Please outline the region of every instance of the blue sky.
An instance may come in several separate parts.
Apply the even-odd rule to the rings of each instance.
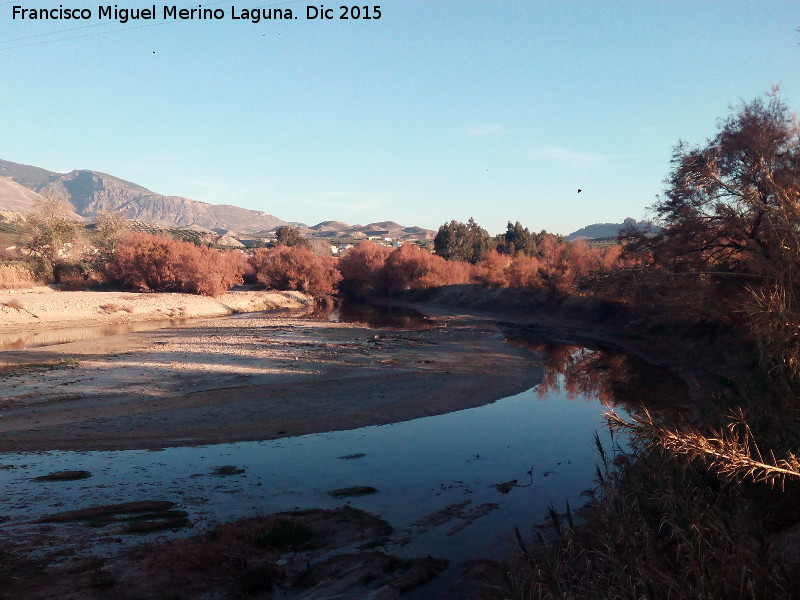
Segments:
[[[121,23],[96,19],[98,2],[0,0],[0,55],[4,84],[0,88],[1,158],[63,172],[80,168],[99,170],[140,184],[156,192],[261,210],[290,221],[342,220],[351,224],[388,220],[435,229],[444,221],[474,219],[494,235],[510,220],[564,235],[589,223],[646,217],[668,173],[671,151],[679,139],[701,144],[714,133],[717,121],[742,99],[749,100],[780,83],[783,97],[794,110],[800,106],[800,3],[793,1],[632,1],[628,2],[380,0],[380,20],[306,20],[306,5],[338,9],[339,3],[282,2],[274,8],[292,8],[298,20],[253,22],[230,19],[230,10],[270,6],[270,1],[237,0],[208,3],[225,11],[224,20],[171,22],[161,20]],[[12,6],[90,8],[95,18],[88,21],[12,21]],[[118,7],[147,7],[152,1],[117,0]],[[196,7],[198,3],[176,1],[178,7]],[[176,2],[155,3],[160,18],[162,7]]]

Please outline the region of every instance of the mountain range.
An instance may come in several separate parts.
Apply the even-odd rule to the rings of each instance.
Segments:
[[[33,166],[0,160],[0,211],[15,213],[32,213],[35,209],[36,203],[44,198],[64,199],[74,210],[72,217],[77,220],[91,220],[105,211],[114,211],[131,220],[170,228],[189,229],[245,237],[265,236],[281,225],[296,225],[305,235],[327,238],[345,238],[390,237],[395,240],[432,239],[436,232],[419,227],[408,227],[389,221],[353,226],[337,221],[326,221],[310,227],[300,223],[290,223],[271,214],[230,205],[214,205],[178,196],[161,195],[137,184],[102,172],[83,169],[59,173]]]
[[[83,169],[60,173],[29,165],[0,160],[0,212],[15,213],[32,213],[38,201],[47,198],[65,200],[74,210],[69,216],[77,220],[92,220],[105,211],[117,212],[129,220],[167,227],[243,237],[263,237],[283,225],[297,226],[303,234],[312,237],[361,239],[370,237],[387,238],[394,240],[432,240],[437,232],[415,226],[404,226],[392,221],[384,221],[362,225],[351,225],[338,221],[326,221],[310,226],[299,223],[290,223],[271,214],[230,205],[215,205],[177,196],[161,195],[139,185],[102,172]],[[646,224],[629,218],[620,224],[598,224],[590,225],[568,235],[566,239],[614,237],[622,227],[630,222],[640,227]]]

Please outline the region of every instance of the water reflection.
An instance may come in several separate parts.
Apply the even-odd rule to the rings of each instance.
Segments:
[[[544,517],[548,503],[580,505],[582,491],[592,487],[597,457],[592,434],[599,432],[607,449],[613,445],[603,426],[604,406],[591,397],[580,403],[568,402],[563,392],[551,391],[544,398],[533,389],[482,407],[388,425],[273,440],[147,451],[12,453],[0,454],[0,486],[4,490],[0,511],[8,519],[0,533],[0,544],[6,536],[26,535],[26,524],[47,514],[97,505],[138,500],[172,500],[189,512],[195,528],[248,515],[304,508],[328,508],[348,504],[380,515],[397,530],[388,550],[403,556],[435,555],[458,561],[504,555],[515,524],[526,529]],[[459,516],[437,527],[422,527],[417,524],[429,514],[464,502],[471,508],[487,507],[487,514],[471,523],[462,523]],[[91,472],[90,478],[72,482],[44,482],[34,479],[49,472],[83,470]],[[354,486],[373,486],[377,494],[340,500],[330,497],[329,491]],[[233,465],[237,474],[223,478],[213,475],[220,465]],[[130,544],[142,541],[140,537],[111,544]],[[516,482],[503,492],[496,484]],[[101,531],[97,533],[117,538],[117,533]]]
[[[652,412],[673,418],[685,413],[689,400],[688,385],[668,369],[647,362],[633,355],[606,348],[602,349],[556,343],[515,332],[508,341],[524,346],[536,352],[544,361],[546,372],[542,382],[537,388],[537,396],[544,398],[551,394],[563,391],[569,400],[595,398],[607,406],[621,405],[629,412],[637,412],[643,404]]]
[[[365,303],[352,302],[348,301],[339,304],[331,310],[317,315],[319,317],[333,322],[364,323],[373,328],[423,329],[436,328],[436,323],[419,312],[410,308],[393,306],[382,306]]]
[[[188,323],[189,319],[175,319],[171,320],[132,322],[83,327],[70,327],[41,330],[32,330],[9,333],[0,333],[0,351],[21,350],[32,348],[65,344],[80,341],[94,340],[121,334],[144,331],[149,331],[182,325]]]
[[[37,329],[0,333],[0,351],[10,351],[65,344],[80,341],[94,340],[122,334],[155,330],[188,325],[194,322],[207,322],[208,318],[200,319],[178,319],[155,321],[139,321],[83,327],[63,327],[43,330]],[[373,328],[425,329],[438,327],[434,321],[425,317],[417,311],[402,307],[391,307],[349,302],[341,304],[332,309],[316,313],[312,316],[332,322],[364,323]],[[221,318],[251,318],[260,314],[275,314],[276,310],[264,313],[244,313]],[[284,311],[280,312],[289,316],[307,315],[307,311]]]

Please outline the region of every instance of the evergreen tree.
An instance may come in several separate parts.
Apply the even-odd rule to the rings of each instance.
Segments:
[[[434,247],[436,254],[448,260],[457,260],[470,262],[474,264],[481,261],[492,246],[492,240],[488,233],[471,218],[466,224],[455,221],[441,225],[434,240]]]
[[[514,225],[509,221],[507,225],[507,231],[497,237],[497,248],[498,252],[512,256],[519,254],[527,256],[535,256],[538,252],[538,242],[537,235],[532,233],[518,221]]]

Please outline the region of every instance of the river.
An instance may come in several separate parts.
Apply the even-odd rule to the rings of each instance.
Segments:
[[[681,383],[665,371],[619,352],[553,343],[520,334],[514,340],[533,349],[547,368],[543,382],[531,389],[481,407],[387,425],[259,442],[246,442],[148,451],[0,453],[0,483],[4,492],[0,507],[5,521],[0,538],[21,541],[34,532],[30,521],[52,513],[97,505],[138,500],[169,500],[188,512],[195,529],[180,530],[177,535],[191,535],[217,522],[258,514],[306,508],[330,508],[346,504],[372,512],[389,522],[395,530],[383,550],[402,557],[430,555],[451,560],[449,572],[410,597],[433,597],[437,588],[458,575],[460,564],[469,559],[500,558],[510,550],[515,525],[529,538],[546,517],[548,506],[578,508],[594,490],[598,461],[595,433],[611,458],[625,446],[625,441],[612,439],[605,427],[603,414],[611,405],[623,414],[634,407],[645,385],[653,405],[673,406],[680,401]],[[65,529],[61,544],[69,550],[104,554],[164,535],[126,536],[97,530],[90,548]],[[92,476],[78,481],[41,482],[36,477],[65,470],[86,470]],[[377,493],[344,499],[332,498],[330,491],[354,486],[372,486]],[[420,316],[403,313],[395,323],[384,314],[382,325],[426,326]],[[453,517],[435,525],[425,524],[425,518],[446,508]],[[363,315],[335,314],[327,318],[365,319]],[[218,475],[218,467],[230,467],[227,475]]]

